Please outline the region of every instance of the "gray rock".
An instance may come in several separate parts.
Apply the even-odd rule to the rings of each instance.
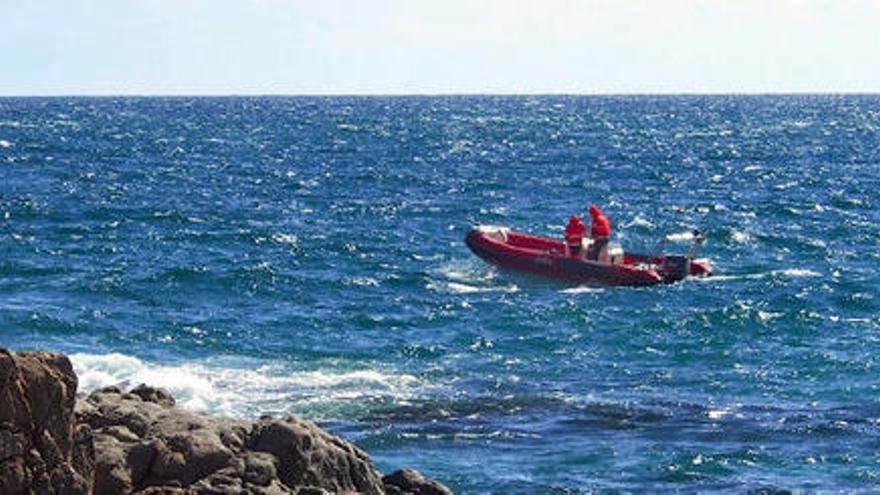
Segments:
[[[0,493],[19,493],[23,491],[35,491],[43,493],[55,493],[84,494],[90,492],[92,475],[88,461],[81,464],[73,462],[76,456],[89,450],[90,437],[80,439],[72,421],[77,382],[70,361],[61,354],[42,352],[27,352],[14,354],[0,347],[0,451]]]
[[[150,387],[144,384],[140,384],[129,392],[146,402],[152,402],[168,408],[176,406],[176,401],[165,389]]]
[[[350,443],[324,431],[311,422],[295,417],[276,419],[266,416],[255,422],[209,416],[176,409],[174,398],[164,390],[141,385],[126,393],[116,387],[105,387],[86,396],[76,396],[77,379],[66,356],[42,352],[12,354],[0,347],[0,494],[34,493],[57,494],[192,494],[321,495],[329,493],[409,493],[423,495],[446,495],[452,492],[434,480],[426,480],[413,470],[399,471],[382,479],[366,453]]]
[[[435,480],[425,479],[418,471],[411,469],[402,469],[385,476],[382,480],[387,494],[435,495],[452,495],[451,490]]]
[[[251,452],[246,455],[243,476],[247,482],[260,486],[268,486],[277,476],[277,470],[275,464],[278,459],[268,453],[256,452]]]
[[[384,492],[379,473],[375,470],[366,454],[355,446],[325,432],[312,423],[295,417],[288,417],[281,420],[260,421],[255,428],[252,444],[254,450],[271,453],[278,458],[278,478],[287,486],[292,488],[307,487],[317,487],[337,493],[344,492],[355,492],[369,494],[380,494]]]
[[[365,453],[351,444],[325,432],[312,423],[293,417],[282,419],[265,419],[255,423],[245,421],[207,416],[177,409],[165,398],[151,399],[158,396],[146,387],[139,387],[129,394],[114,389],[97,391],[77,401],[79,420],[92,429],[95,440],[97,465],[95,483],[109,493],[163,486],[191,487],[202,493],[294,493],[302,488],[319,488],[333,493],[354,492],[369,494],[383,494],[381,477]]]

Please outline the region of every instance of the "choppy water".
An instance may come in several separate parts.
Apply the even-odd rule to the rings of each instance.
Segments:
[[[880,469],[880,324],[877,269],[880,264],[880,97],[868,96],[714,97],[138,98],[0,99],[0,344],[14,349],[49,348],[71,353],[84,390],[115,382],[146,382],[170,388],[187,408],[241,416],[290,412],[306,415],[370,451],[381,469],[411,465],[465,493],[545,493],[616,489],[626,490],[875,489]],[[662,234],[698,227],[709,232],[705,251],[718,277],[646,289],[578,287],[495,270],[473,257],[461,241],[470,223],[491,223],[558,236],[570,212],[584,211],[589,201],[602,205],[611,218],[617,239],[633,250],[648,250]]]

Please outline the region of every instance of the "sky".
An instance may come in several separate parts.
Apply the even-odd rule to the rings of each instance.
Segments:
[[[198,0],[0,0],[0,95],[392,94],[553,93],[579,94],[704,93],[880,92],[880,0]]]

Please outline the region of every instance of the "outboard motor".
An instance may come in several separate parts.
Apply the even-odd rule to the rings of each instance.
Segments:
[[[690,257],[679,255],[669,255],[664,258],[662,269],[664,282],[670,283],[682,280],[688,276],[690,272]]]

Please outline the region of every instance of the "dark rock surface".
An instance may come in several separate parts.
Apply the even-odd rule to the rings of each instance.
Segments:
[[[382,479],[386,493],[390,495],[452,495],[451,490],[435,480],[425,479],[419,472],[412,469],[401,469],[386,476]]]
[[[207,416],[177,409],[173,397],[163,390],[141,385],[127,393],[112,386],[76,398],[77,381],[68,359],[64,355],[40,352],[12,354],[0,348],[0,462],[0,493],[129,494],[313,494],[336,493],[447,495],[450,489],[411,470],[401,470],[382,478],[365,452],[348,442],[327,433],[310,422],[296,417],[262,418],[256,422]]]
[[[96,451],[95,490],[104,493],[124,493],[158,486],[191,487],[205,493],[294,493],[305,488],[319,488],[332,493],[353,492],[369,494],[385,493],[380,476],[365,453],[351,444],[327,433],[311,423],[295,417],[262,420],[255,422],[206,416],[176,409],[167,392],[142,386],[129,394],[114,388],[99,390],[77,401],[76,411],[79,420],[93,430]]]
[[[31,491],[42,493],[87,493],[91,489],[90,462],[93,457],[90,432],[84,427],[75,426],[73,415],[77,378],[68,359],[64,355],[41,352],[33,352],[14,354],[0,347],[0,493],[9,494]]]

